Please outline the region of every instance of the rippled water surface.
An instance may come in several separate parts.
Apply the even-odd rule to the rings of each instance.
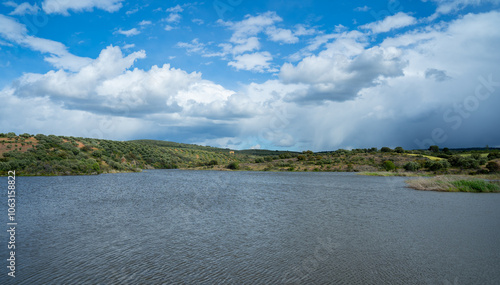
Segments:
[[[7,276],[7,231],[1,231],[1,284],[293,284],[500,284],[500,194],[447,193],[427,192],[405,188],[404,178],[359,176],[348,173],[288,173],[151,170],[139,173],[60,177],[17,177],[17,270],[15,279]],[[0,215],[5,230],[7,221],[6,195],[7,183],[4,176],[0,181],[2,186]]]

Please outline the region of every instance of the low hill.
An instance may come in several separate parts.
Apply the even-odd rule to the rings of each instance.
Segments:
[[[264,150],[234,150],[165,141],[150,140],[117,141],[98,139],[37,134],[0,134],[0,174],[4,175],[11,170],[15,170],[17,175],[74,175],[140,171],[144,169],[176,169],[250,170],[269,171],[340,171],[371,172],[388,171],[401,173],[408,172],[424,174],[428,173],[477,174],[496,173],[500,171],[500,151],[491,149],[477,150],[449,150],[442,151],[420,150],[405,150],[399,147],[394,150],[386,147],[380,149],[376,148],[314,152],[310,151],[297,152]]]
[[[16,170],[17,175],[63,175],[92,174],[133,171],[156,168],[166,169],[179,168],[190,168],[208,165],[212,166],[222,164],[226,165],[232,162],[241,162],[252,159],[246,155],[236,154],[230,150],[169,142],[148,140],[130,141],[117,141],[98,139],[49,135],[40,135],[32,136],[27,134],[18,136],[12,135],[0,137],[0,173],[4,174],[8,170]]]

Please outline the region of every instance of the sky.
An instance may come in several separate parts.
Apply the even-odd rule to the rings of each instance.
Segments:
[[[319,1],[311,0],[264,1],[256,0],[160,1],[82,0],[4,1],[0,5],[0,132],[47,134],[119,140],[156,139],[236,149],[306,150],[321,151],[343,149],[402,146],[406,149],[422,149],[434,145],[449,147],[500,147],[500,0]]]

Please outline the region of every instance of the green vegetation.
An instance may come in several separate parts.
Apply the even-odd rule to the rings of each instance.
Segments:
[[[227,168],[232,170],[236,170],[240,169],[239,163],[237,162],[231,162],[231,163],[227,165]]]
[[[429,147],[429,151],[436,153],[439,152],[439,147],[437,145],[433,145]]]
[[[500,186],[491,182],[489,182],[482,180],[474,179],[476,180],[462,180],[452,181],[451,183],[458,191],[463,192],[500,192]]]
[[[0,175],[4,175],[10,170],[16,170],[17,175],[72,175],[140,171],[144,169],[169,169],[173,168],[188,169],[282,171],[360,172],[369,175],[373,173],[378,175],[419,176],[451,174],[460,175],[479,175],[497,176],[500,171],[500,150],[492,148],[484,149],[469,149],[459,150],[435,147],[425,150],[406,150],[401,147],[390,148],[388,147],[345,150],[341,149],[333,151],[315,152],[309,150],[300,152],[261,150],[232,150],[213,147],[154,140],[116,141],[88,138],[47,135],[34,135],[26,134],[18,135],[14,133],[0,134]]]
[[[391,171],[395,169],[396,169],[396,168],[395,164],[391,161],[384,161],[383,166],[386,171]]]
[[[488,169],[490,173],[493,173],[500,172],[500,164],[497,162],[491,161],[486,164],[486,168]]]
[[[358,175],[369,176],[377,176],[386,177],[393,176],[412,177],[426,176],[430,175],[425,173],[405,172],[395,172],[393,171],[389,172],[380,171],[376,172],[361,172],[357,173]]]
[[[16,170],[16,175],[69,175],[92,174],[123,172],[133,172],[155,168],[165,169],[180,168],[194,168],[199,167],[208,169],[216,167],[221,164],[225,165],[233,161],[247,160],[246,155],[234,155],[223,149],[159,141],[132,141],[126,142],[96,139],[58,136],[51,135],[47,136],[39,134],[35,136],[27,134],[17,136],[13,133],[0,134],[0,174],[4,175],[10,170]]]
[[[410,188],[421,190],[441,191],[452,192],[474,192],[478,193],[483,192],[500,192],[500,183],[497,181],[488,181],[480,179],[473,179],[461,177],[443,176],[437,176],[432,178],[425,178],[411,179],[406,181]]]
[[[420,169],[421,167],[422,166],[418,163],[413,161],[411,161],[409,162],[404,165],[404,169],[408,171],[416,171]]]

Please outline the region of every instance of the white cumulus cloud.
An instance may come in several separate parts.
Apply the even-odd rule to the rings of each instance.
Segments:
[[[229,62],[228,65],[234,67],[239,70],[247,70],[257,72],[262,72],[267,71],[270,67],[271,62],[273,58],[269,52],[257,52],[255,53],[239,55],[234,57],[234,61]]]
[[[8,14],[11,15],[19,15],[32,14],[36,14],[40,9],[40,7],[36,4],[32,5],[27,2],[25,2],[18,5],[14,3],[16,6],[15,10]]]
[[[388,16],[382,20],[361,26],[362,29],[368,29],[375,33],[381,33],[413,25],[418,21],[413,17],[407,14],[399,11],[396,15]]]
[[[128,37],[137,35],[141,33],[140,31],[135,28],[133,28],[129,30],[124,30],[120,29],[117,31],[115,33],[124,35]]]
[[[48,14],[61,14],[67,16],[69,15],[69,11],[79,12],[86,11],[91,11],[95,8],[107,11],[108,12],[115,12],[122,8],[122,4],[123,0],[81,0],[77,1],[69,0],[45,0],[42,4],[42,9]]]

